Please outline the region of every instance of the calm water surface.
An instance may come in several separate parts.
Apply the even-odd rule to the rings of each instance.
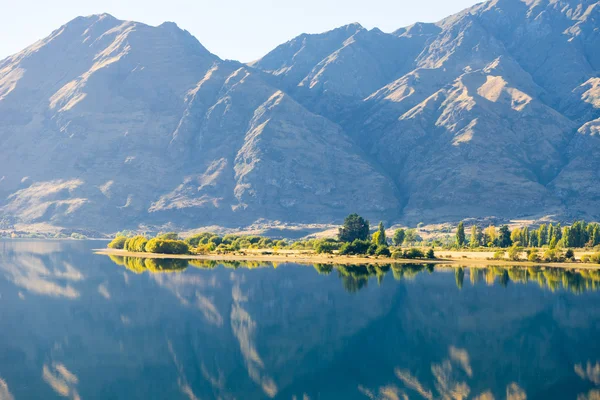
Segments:
[[[414,399],[598,399],[600,390],[600,274],[580,273],[537,269],[489,268],[480,270],[436,268],[432,266],[332,267],[322,266],[195,263],[113,258],[92,254],[91,249],[105,246],[105,242],[77,241],[0,241],[0,399]]]

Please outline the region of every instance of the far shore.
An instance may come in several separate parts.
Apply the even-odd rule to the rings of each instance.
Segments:
[[[288,251],[280,251],[276,254],[262,254],[257,251],[249,251],[244,254],[218,254],[196,255],[178,255],[134,252],[118,249],[103,248],[94,250],[95,254],[128,257],[163,259],[207,260],[220,261],[258,261],[280,263],[319,264],[343,264],[347,265],[356,264],[433,264],[450,266],[485,267],[491,265],[521,266],[525,267],[536,266],[569,269],[586,269],[595,270],[600,269],[600,264],[593,264],[576,262],[568,263],[546,263],[523,261],[499,260],[488,259],[482,256],[487,255],[478,252],[440,251],[440,257],[435,259],[398,259],[354,256],[326,255]],[[480,257],[469,257],[464,255],[477,255]]]

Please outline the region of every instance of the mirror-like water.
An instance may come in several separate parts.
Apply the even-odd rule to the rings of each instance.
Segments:
[[[269,399],[589,399],[600,399],[600,273],[536,268],[441,268],[430,265],[378,266],[280,265],[148,260],[94,255],[91,249],[105,246],[105,242],[77,241],[0,241],[0,399]]]

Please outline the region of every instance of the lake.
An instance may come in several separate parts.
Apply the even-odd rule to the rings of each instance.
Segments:
[[[91,249],[105,247],[106,241],[33,241],[0,241],[0,399],[407,399],[600,399],[600,273],[531,268],[458,269],[428,265],[380,266],[344,266],[249,263],[229,263],[147,260],[95,255]]]

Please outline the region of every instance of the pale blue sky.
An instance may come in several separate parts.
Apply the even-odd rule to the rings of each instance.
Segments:
[[[245,62],[257,59],[276,46],[302,33],[318,33],[352,22],[358,22],[367,28],[378,27],[386,33],[418,21],[434,22],[478,2],[473,0],[306,0],[299,1],[279,0],[79,0],[1,0],[0,12],[0,59],[16,52],[48,34],[56,28],[77,16],[107,12],[120,19],[135,20],[156,26],[167,20],[176,22],[180,27],[189,31],[208,49],[222,58],[234,59]]]

